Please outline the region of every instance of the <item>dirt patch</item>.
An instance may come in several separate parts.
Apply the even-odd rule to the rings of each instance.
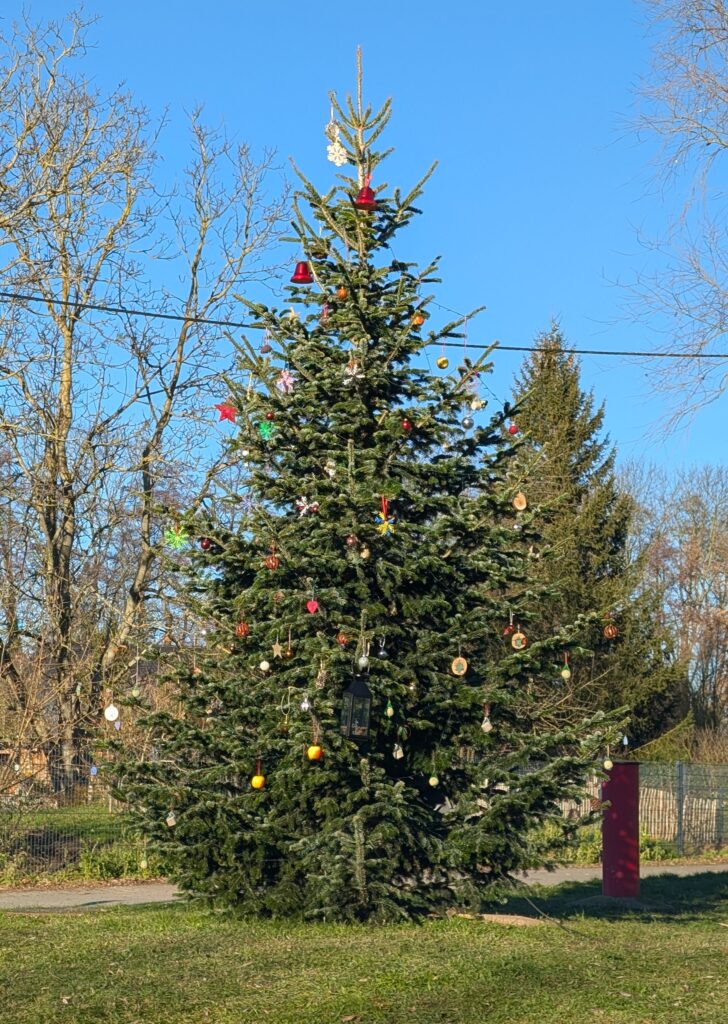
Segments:
[[[539,926],[544,923],[544,919],[515,914],[479,914],[479,915],[464,913],[453,915],[462,918],[463,918],[501,925],[519,927],[528,927]]]

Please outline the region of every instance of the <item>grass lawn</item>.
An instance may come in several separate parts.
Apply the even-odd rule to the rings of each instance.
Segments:
[[[118,908],[88,912],[0,914],[0,1020],[5,1024],[204,1024],[338,1024],[627,1024],[723,1024],[728,1004],[728,872],[680,879],[650,878],[642,885],[647,911],[605,910],[587,901],[600,891],[597,885],[575,883],[540,891],[536,904],[553,918],[530,928],[462,918],[383,928],[247,921],[186,907]],[[528,903],[516,901],[498,910],[537,916]]]

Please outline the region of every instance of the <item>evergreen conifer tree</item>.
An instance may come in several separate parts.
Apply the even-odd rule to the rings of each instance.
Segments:
[[[155,757],[121,766],[120,794],[132,803],[149,837],[165,850],[181,887],[224,904],[242,904],[249,912],[379,920],[418,915],[456,902],[479,901],[488,888],[514,871],[542,863],[548,847],[568,832],[556,801],[576,795],[601,755],[611,727],[603,715],[555,729],[542,724],[533,684],[564,651],[578,643],[579,623],[533,638],[522,650],[500,638],[510,607],[526,629],[540,597],[529,583],[522,539],[533,531],[527,517],[519,534],[505,470],[513,453],[505,409],[477,426],[470,417],[482,411],[473,387],[486,366],[468,362],[444,376],[423,368],[424,345],[459,336],[460,320],[423,334],[437,261],[420,270],[392,255],[392,240],[413,219],[425,179],[405,195],[381,182],[381,154],[373,148],[390,116],[389,101],[377,112],[362,107],[360,76],[357,100],[334,104],[340,137],[330,134],[353,170],[322,195],[305,178],[296,206],[295,231],[301,259],[291,291],[292,311],[247,303],[265,341],[240,344],[241,383],[231,379],[228,406],[236,410],[238,431],[231,448],[250,467],[244,528],[234,534],[213,522],[188,522],[200,548],[191,554],[191,593],[208,637],[194,669],[177,672],[180,713],[151,716]]]
[[[629,543],[634,508],[632,496],[620,488],[615,473],[616,452],[604,431],[605,404],[596,407],[593,394],[582,389],[579,362],[565,347],[559,325],[553,324],[549,332],[536,337],[536,351],[527,359],[514,387],[521,441],[517,462],[522,476],[526,474],[529,501],[540,508],[541,557],[531,564],[532,579],[547,589],[550,597],[543,601],[534,628],[547,633],[583,614],[591,620],[582,640],[590,655],[572,660],[564,691],[569,697],[560,704],[568,716],[577,719],[585,708],[629,708],[628,728],[632,744],[643,743],[673,725],[684,713],[684,673],[672,655],[673,645],[660,613],[659,595],[643,584],[641,558],[630,556]]]

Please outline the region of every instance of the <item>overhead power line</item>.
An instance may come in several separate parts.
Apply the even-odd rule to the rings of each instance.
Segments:
[[[258,325],[238,321],[174,314],[161,311],[62,299],[54,297],[51,301],[54,305],[114,314],[133,316],[183,323],[190,323],[238,329],[264,329]],[[563,347],[562,352],[569,354],[596,356],[678,359],[699,359],[728,360],[728,353],[685,352],[591,349],[572,347]],[[475,344],[469,342],[436,342],[437,346],[484,351],[494,347],[503,351],[528,352],[549,352],[549,347],[534,345],[511,345],[495,342],[491,345]],[[0,301],[34,302],[47,304],[48,300],[44,296],[4,291],[0,290]]]

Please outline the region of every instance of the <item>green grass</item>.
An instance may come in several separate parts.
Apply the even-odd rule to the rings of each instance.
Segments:
[[[720,1024],[728,1004],[728,973],[726,969],[728,872],[681,879],[646,879],[642,899],[653,906],[648,911],[604,910],[587,899],[598,894],[598,885],[571,884],[541,891],[535,902],[548,914],[562,917],[533,927],[512,927],[460,918],[409,926],[378,928],[249,921],[186,907],[109,909],[82,913],[0,914],[0,1020],[5,1024],[199,1024],[337,1024],[590,1024]],[[535,914],[529,904],[516,902],[502,910]]]

